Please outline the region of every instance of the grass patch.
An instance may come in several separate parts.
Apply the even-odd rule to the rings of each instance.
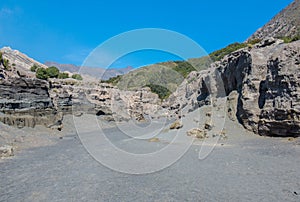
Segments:
[[[286,36],[282,37],[278,37],[278,39],[280,39],[284,41],[284,43],[289,43],[300,40],[300,35],[299,35],[292,37]]]

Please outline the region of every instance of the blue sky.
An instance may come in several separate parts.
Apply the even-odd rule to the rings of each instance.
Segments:
[[[256,30],[267,22],[276,14],[289,4],[292,0],[269,0],[260,0],[244,1],[236,0],[228,1],[218,0],[212,1],[190,0],[180,1],[176,0],[170,1],[159,0],[143,1],[125,1],[103,0],[95,1],[89,0],[79,1],[54,0],[50,1],[32,0],[0,0],[0,46],[8,46],[21,51],[40,62],[51,61],[62,63],[81,65],[90,52],[100,44],[112,37],[123,32],[135,29],[148,28],[160,28],[172,30],[188,36],[199,44],[208,52],[221,48],[231,43],[244,41]],[[115,63],[115,67],[139,66],[156,62],[177,59],[173,55],[165,53],[147,51],[143,54],[139,53],[130,55]]]

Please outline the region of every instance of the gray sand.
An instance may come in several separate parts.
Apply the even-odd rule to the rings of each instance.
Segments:
[[[133,175],[116,172],[105,167],[93,159],[83,147],[74,129],[70,126],[61,133],[54,135],[48,135],[51,144],[21,150],[12,158],[0,161],[0,201],[130,201],[300,201],[300,145],[298,139],[290,139],[262,137],[247,132],[237,123],[227,120],[225,124],[228,138],[219,141],[217,145],[209,156],[203,160],[198,160],[198,155],[202,142],[197,139],[184,156],[174,164],[167,168],[155,173],[142,175]],[[125,149],[133,148],[133,152],[141,152],[150,151],[154,148],[161,148],[170,142],[171,133],[166,129],[158,136],[159,142],[144,141],[137,145],[135,141],[130,141],[119,134],[118,130],[106,124],[105,130],[110,136],[111,141]],[[191,115],[184,120],[191,122],[195,117]],[[185,135],[184,127],[180,132]],[[70,116],[65,121],[71,122]],[[63,139],[58,138],[64,133]]]

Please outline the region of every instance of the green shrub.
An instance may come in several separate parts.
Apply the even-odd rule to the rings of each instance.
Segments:
[[[290,43],[295,41],[300,40],[300,35],[292,37],[287,36],[281,37],[278,37],[278,38],[283,40],[285,44],[286,43]]]
[[[107,80],[103,80],[100,82],[112,84],[113,85],[117,85],[120,80],[121,80],[122,76],[121,75],[117,75],[119,76],[112,77]]]
[[[292,42],[295,41],[296,41],[300,40],[300,35],[293,37]]]
[[[159,97],[162,100],[170,96],[171,95],[171,91],[167,88],[166,87],[154,84],[149,84],[145,86],[148,87],[151,89],[151,92],[156,93]]]
[[[30,71],[35,72],[36,72],[39,67],[35,64],[32,66],[31,65]]]
[[[36,78],[46,80],[50,77],[49,76],[46,70],[47,69],[42,68],[38,68],[36,71]]]
[[[290,43],[291,42],[291,38],[289,37],[279,37],[280,40],[281,38],[284,42],[285,43]]]
[[[11,67],[9,63],[11,62],[7,59],[3,58],[3,54],[4,53],[0,52],[0,66],[2,64],[5,70],[6,70],[10,71],[11,69]],[[14,66],[14,62],[12,65]]]
[[[73,73],[72,78],[78,80],[83,80],[82,76],[79,74],[74,74]]]
[[[11,68],[9,64],[9,60],[7,59],[3,59],[3,61],[2,59],[3,65],[5,69],[6,70],[10,70]]]
[[[69,74],[64,72],[60,73],[59,72],[58,78],[60,79],[64,79],[69,78]]]
[[[59,74],[59,69],[57,67],[53,66],[49,67],[46,69],[47,75],[48,73],[49,78],[57,78]]]
[[[261,42],[262,40],[258,38],[253,39],[249,40],[246,42],[251,45],[254,45]]]

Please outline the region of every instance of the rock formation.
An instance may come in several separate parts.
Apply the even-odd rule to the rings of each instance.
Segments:
[[[64,114],[69,114],[80,115],[84,113],[94,114],[108,121],[121,121],[128,120],[132,118],[141,121],[145,120],[148,116],[154,118],[169,115],[163,111],[160,105],[161,101],[157,95],[151,92],[149,88],[143,88],[136,91],[122,91],[108,84],[92,81],[85,81],[81,82],[73,79],[50,79],[47,81],[36,79],[34,74],[29,69],[34,64],[44,66],[23,54],[18,51],[12,50],[8,48],[1,49],[0,72],[0,121],[6,124],[16,126],[20,128],[25,126],[30,127],[37,125],[44,125],[48,127],[60,129],[62,120]]]
[[[299,96],[300,90],[300,41],[295,42],[288,44],[284,44],[283,41],[269,38],[256,45],[252,48],[245,48],[226,56],[219,62],[214,63],[209,70],[203,71],[197,73],[193,72],[170,98],[165,105],[170,105],[170,108],[175,108],[182,113],[185,113],[203,105],[213,103],[215,98],[229,96],[228,100],[234,103],[237,102],[237,108],[235,110],[231,102],[228,106],[228,110],[230,109],[232,118],[232,111],[236,110],[236,116],[239,121],[245,128],[261,135],[280,136],[300,136],[300,100]],[[236,96],[231,94],[236,91],[238,93],[238,97],[237,101],[234,100]],[[191,77],[196,78],[191,81]]]
[[[9,125],[13,125],[21,128],[25,126],[29,127],[33,127],[36,125],[44,125],[48,127],[61,127],[62,115],[57,112],[53,107],[53,104],[50,97],[48,92],[49,86],[48,82],[37,79],[23,78],[9,78],[4,80],[0,80],[0,121]]]
[[[9,47],[4,47],[0,50],[3,55],[3,58],[5,58],[9,60],[11,67],[13,63],[14,65],[12,66],[17,66],[18,68],[18,70],[28,71],[27,74],[29,71],[31,66],[35,64],[39,66],[40,67],[47,68],[47,66],[31,58],[17,50],[13,50]]]
[[[290,37],[292,38],[296,36],[300,36],[300,0],[296,0],[293,2],[286,8],[278,14],[269,22],[264,26],[256,31],[249,39],[254,39],[258,38],[260,39],[264,39],[268,37]]]
[[[85,113],[96,114],[94,115],[100,116],[106,120],[122,121],[131,119],[132,118],[141,121],[145,119],[145,116],[150,116],[153,118],[163,116],[162,111],[161,102],[157,95],[153,93],[147,87],[136,91],[123,91],[116,88],[109,84],[101,83],[91,83],[77,82],[73,80],[53,80],[49,83],[51,84],[50,95],[53,101],[55,107],[59,112],[76,114]],[[69,82],[75,82],[73,84]]]
[[[34,73],[28,71],[33,64],[48,68],[18,51],[14,51],[9,48],[1,48],[0,67],[0,121],[19,127],[41,125],[60,129],[62,119],[64,114],[72,114],[78,116],[84,113],[94,114],[107,121],[125,121],[132,119],[143,121],[148,118],[171,117],[180,118],[186,114],[204,105],[211,105],[216,108],[220,100],[227,100],[226,107],[228,116],[233,120],[237,120],[247,129],[261,135],[278,136],[291,136],[296,137],[300,136],[300,41],[285,44],[283,40],[271,38],[275,37],[294,37],[299,35],[300,25],[299,17],[300,9],[300,0],[296,0],[266,25],[255,33],[250,39],[262,39],[259,43],[239,50],[227,55],[220,61],[214,63],[206,70],[190,73],[177,89],[169,98],[163,101],[147,87],[130,91],[125,89],[121,90],[109,84],[105,84],[98,81],[77,81],[73,79],[51,79],[45,81],[34,78]],[[164,74],[157,73],[162,77],[158,80],[165,80]],[[174,76],[168,74],[170,80],[176,80]],[[132,81],[136,81],[135,73],[131,76]],[[207,124],[207,129],[212,128],[213,124]]]

